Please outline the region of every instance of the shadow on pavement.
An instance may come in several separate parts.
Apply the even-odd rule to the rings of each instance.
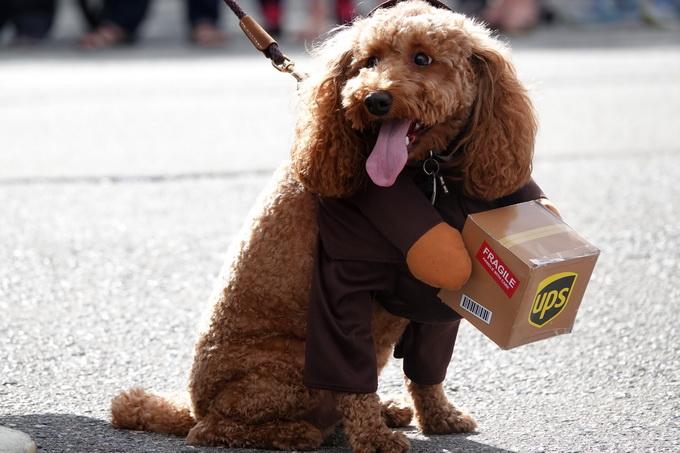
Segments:
[[[470,437],[474,437],[474,433],[470,435],[435,436],[428,439],[411,439],[411,452],[416,453],[422,452],[453,453],[513,453],[513,451],[499,448],[487,445],[471,440]]]
[[[157,434],[114,429],[106,420],[67,414],[31,414],[18,416],[0,416],[0,425],[19,430],[29,435],[36,443],[39,451],[54,452],[82,453],[89,452],[96,453],[103,452],[120,453],[143,452],[224,452],[224,449],[198,449],[187,446],[182,438]]]
[[[93,453],[104,452],[116,453],[147,452],[177,452],[181,453],[196,452],[237,452],[241,453],[260,452],[262,450],[213,448],[199,448],[186,445],[182,438],[167,435],[114,429],[106,420],[69,414],[31,414],[14,416],[0,416],[0,425],[21,431],[29,435],[36,443],[39,451],[76,453],[83,452]],[[433,452],[508,453],[512,451],[489,446],[469,439],[475,435],[453,435],[451,436],[436,436],[426,439],[411,439],[413,452]],[[325,452],[350,453],[342,432],[339,430],[328,438],[321,451]],[[412,426],[407,432],[414,432]]]

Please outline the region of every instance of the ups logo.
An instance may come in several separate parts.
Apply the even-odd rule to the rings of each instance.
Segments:
[[[540,328],[560,314],[566,306],[578,274],[571,272],[565,272],[550,276],[542,281],[539,285],[531,310],[529,317],[529,323],[534,326]]]

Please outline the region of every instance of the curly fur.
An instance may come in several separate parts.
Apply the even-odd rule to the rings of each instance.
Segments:
[[[180,402],[175,402],[170,399],[148,393],[140,388],[133,388],[116,396],[111,402],[112,410],[112,425],[117,428],[137,429],[176,435],[186,435],[196,423],[188,407]]]
[[[449,402],[441,384],[433,385],[421,385],[407,380],[407,387],[412,397],[416,411],[418,423],[423,433],[428,434],[443,434],[471,432],[475,430],[477,425],[475,420],[468,414],[464,413],[457,409]]]
[[[413,418],[413,410],[407,406],[401,406],[392,400],[389,400],[382,403],[381,412],[382,417],[387,427],[394,428],[399,428],[408,426],[411,422]]]
[[[399,453],[406,452],[411,445],[403,433],[393,431],[386,426],[381,417],[381,406],[377,394],[349,394],[341,394],[338,398],[338,407],[343,417],[345,433],[354,453]]]
[[[230,252],[213,297],[211,316],[197,342],[189,386],[190,405],[182,406],[135,388],[118,396],[112,401],[112,422],[117,427],[185,435],[190,444],[299,450],[318,448],[338,423],[343,422],[353,452],[401,452],[409,449],[406,437],[387,428],[409,424],[413,411],[380,401],[376,395],[343,394],[306,388],[302,383],[308,297],[317,233],[315,196],[342,197],[357,191],[365,181],[364,164],[384,118],[404,118],[420,121],[429,127],[408,152],[413,160],[422,158],[428,150],[456,149],[449,173],[462,180],[468,195],[491,199],[511,193],[525,183],[530,173],[536,125],[528,98],[505,55],[507,50],[484,27],[461,15],[434,8],[419,0],[412,0],[380,11],[338,31],[315,51],[323,69],[300,87],[301,106],[290,163],[283,166],[260,197]],[[475,420],[457,410],[448,400],[441,385],[425,386],[408,383],[419,425],[428,434],[474,431]],[[384,366],[408,322],[373,304],[373,334],[379,369]],[[389,91],[395,100],[388,117],[372,117],[362,102],[367,94],[378,89]],[[413,66],[413,52],[427,52],[434,62],[427,67]],[[372,56],[378,57],[378,65],[369,68],[365,63]]]

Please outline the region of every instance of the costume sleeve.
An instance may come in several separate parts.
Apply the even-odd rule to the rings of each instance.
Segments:
[[[443,221],[440,215],[406,172],[402,172],[392,187],[380,187],[370,182],[364,190],[350,198],[352,202],[371,223],[396,247],[405,255],[414,243],[429,230]]]
[[[371,393],[377,390],[377,366],[372,329],[373,293],[390,290],[394,277],[390,265],[365,261],[335,260],[326,254],[322,242],[318,242],[309,298],[305,347],[304,383],[307,387],[354,393]]]
[[[422,323],[411,320],[394,349],[394,358],[403,358],[403,369],[406,376],[415,383],[422,385],[435,385],[444,381],[448,366],[451,360],[460,323],[460,320],[443,323]]]
[[[540,187],[536,183],[532,177],[527,184],[512,194],[509,195],[498,200],[499,204],[505,206],[516,204],[528,201],[536,200],[540,198],[546,198],[546,196]]]

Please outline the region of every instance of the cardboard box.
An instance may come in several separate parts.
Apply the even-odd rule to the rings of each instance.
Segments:
[[[470,279],[460,291],[441,290],[439,297],[504,350],[554,336],[571,332],[576,314],[600,252],[550,211],[536,201],[532,201],[467,216],[462,235],[472,261],[472,273]]]

